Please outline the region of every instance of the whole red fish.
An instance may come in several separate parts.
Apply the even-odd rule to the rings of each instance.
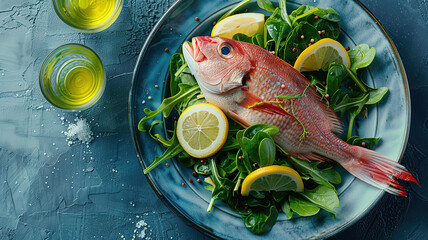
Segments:
[[[367,183],[391,193],[404,196],[408,195],[405,190],[394,177],[408,181],[418,182],[405,167],[371,150],[348,144],[336,136],[334,132],[339,133],[343,131],[342,124],[333,110],[320,100],[320,95],[309,85],[309,81],[289,64],[262,48],[255,45],[223,38],[201,37],[194,37],[191,44],[184,42],[183,53],[186,61],[192,73],[195,77],[207,101],[221,108],[224,112],[244,126],[262,123],[278,126],[279,130],[275,137],[277,144],[296,157],[309,160],[324,160],[331,159],[337,162],[353,175]]]

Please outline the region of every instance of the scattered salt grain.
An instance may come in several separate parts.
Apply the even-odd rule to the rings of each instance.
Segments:
[[[71,140],[76,140],[86,144],[90,143],[93,139],[93,132],[92,132],[86,119],[78,118],[75,119],[76,124],[69,124],[68,129],[68,131],[63,133],[67,136],[68,145],[71,147],[72,143],[70,144]]]
[[[146,239],[146,232],[148,228],[148,224],[143,220],[141,220],[136,223],[136,230],[138,230],[133,232],[137,233],[139,229],[140,231],[137,235],[133,235],[133,239],[135,239],[135,237],[144,239],[145,237]]]

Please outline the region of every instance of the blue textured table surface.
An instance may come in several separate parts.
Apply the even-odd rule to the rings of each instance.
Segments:
[[[128,95],[133,69],[142,44],[156,22],[172,3],[172,0],[126,0],[121,15],[111,27],[101,33],[91,34],[80,33],[61,22],[53,10],[51,1],[33,0],[1,0],[0,5],[0,239],[207,239],[203,235],[170,212],[157,197],[145,178],[137,161],[129,133],[127,114]],[[363,0],[363,2],[379,20],[396,45],[402,59],[409,80],[412,104],[412,117],[409,143],[402,163],[416,175],[422,188],[411,185],[408,199],[385,194],[371,211],[358,222],[331,239],[428,239],[428,162],[428,101],[425,97],[428,93],[428,46],[425,42],[428,37],[428,2],[424,0],[389,0],[385,1]],[[72,42],[83,44],[92,48],[102,59],[107,75],[106,90],[101,100],[90,109],[80,112],[67,112],[51,106],[41,94],[38,84],[38,73],[44,57],[53,49],[63,44]],[[87,119],[94,134],[94,139],[89,145],[76,142],[69,146],[64,133],[70,123],[74,123],[76,117]]]

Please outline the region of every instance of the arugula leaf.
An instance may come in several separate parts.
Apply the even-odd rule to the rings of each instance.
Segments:
[[[237,168],[237,164],[235,160],[236,156],[236,154],[231,152],[227,152],[227,156],[224,156],[224,154],[219,156],[220,159],[222,159],[221,163],[219,166],[219,168],[223,170],[226,174],[230,174],[234,172]]]
[[[211,175],[211,167],[210,169],[209,165],[205,165],[201,162],[200,161],[196,161],[194,165],[194,169],[196,173],[206,175]]]
[[[265,215],[264,211],[258,210],[260,211],[254,211],[251,213],[247,215],[243,215],[242,218],[247,229],[256,234],[262,234],[270,231],[275,223],[278,216],[278,212],[276,206],[274,205],[270,207],[269,211],[269,215]]]
[[[225,18],[226,18],[234,14],[234,12],[238,10],[240,8],[247,4],[250,0],[243,0],[230,10],[223,15],[218,21],[219,22]]]
[[[366,105],[369,105],[374,104],[380,101],[383,97],[388,91],[389,89],[386,87],[379,87],[381,88],[374,89],[369,92],[369,98],[367,102],[366,101]]]
[[[184,63],[182,54],[180,53],[174,53],[176,54],[172,55],[170,62],[170,88],[171,96],[175,95],[178,93],[179,89],[178,84],[182,82],[181,81],[180,78],[175,76],[175,74],[178,70]]]
[[[289,209],[290,207],[293,212],[295,212],[301,216],[312,216],[316,214],[320,211],[320,207],[313,203],[308,200],[296,196],[290,195],[289,200]]]
[[[330,188],[334,189],[334,186],[330,183],[339,184],[341,181],[341,177],[339,173],[332,167],[320,169],[318,166],[322,162],[312,161],[309,162],[305,160],[299,159],[293,156],[290,156],[291,164],[302,174],[310,176],[315,182],[319,184],[328,186]]]
[[[176,136],[176,132],[174,130],[174,133],[172,137],[169,141],[171,141],[171,144],[161,156],[156,156],[154,161],[149,166],[144,169],[144,174],[146,174],[161,163],[166,160],[172,158],[180,153],[184,151],[179,142]]]
[[[145,123],[149,120],[153,118],[160,113],[163,112],[164,117],[168,117],[171,112],[175,106],[177,104],[185,99],[193,96],[200,92],[200,88],[197,84],[193,85],[191,85],[182,83],[180,84],[179,85],[180,91],[175,95],[171,97],[167,98],[164,99],[161,104],[158,108],[157,110],[153,111],[147,108],[144,109],[146,116],[141,119],[138,125],[138,130],[144,132],[146,132],[145,127]]]
[[[349,113],[351,109],[356,108],[361,110],[369,99],[369,94],[361,94],[360,96],[352,98],[348,96],[350,94],[346,94],[338,104],[334,106],[332,106],[334,111],[339,112],[342,116],[348,111]]]
[[[369,66],[371,64],[375,57],[376,53],[376,51],[374,47],[370,48],[367,44],[360,44],[353,49],[349,51],[348,52],[349,57],[351,62],[351,69],[354,74],[356,74],[358,69],[364,68]]]
[[[236,155],[236,157],[235,159],[237,167],[241,174],[245,174],[245,176],[244,177],[253,171],[251,163],[247,152],[243,151],[241,148]]]
[[[267,0],[257,0],[257,3],[260,8],[270,12],[274,12],[275,11],[275,7],[272,3],[271,1]]]
[[[296,193],[300,196],[319,207],[333,214],[335,214],[334,208],[340,207],[339,206],[339,199],[336,190],[324,185],[320,185],[313,189],[314,190],[305,189],[305,191],[301,193]]]

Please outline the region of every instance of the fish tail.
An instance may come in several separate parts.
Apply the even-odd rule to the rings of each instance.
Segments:
[[[389,193],[402,196],[408,196],[405,188],[399,184],[397,178],[402,180],[414,182],[419,186],[419,183],[405,167],[400,164],[385,157],[380,154],[368,149],[354,146],[356,154],[348,161],[342,162],[341,165],[349,172],[361,180],[371,185],[384,190]]]

